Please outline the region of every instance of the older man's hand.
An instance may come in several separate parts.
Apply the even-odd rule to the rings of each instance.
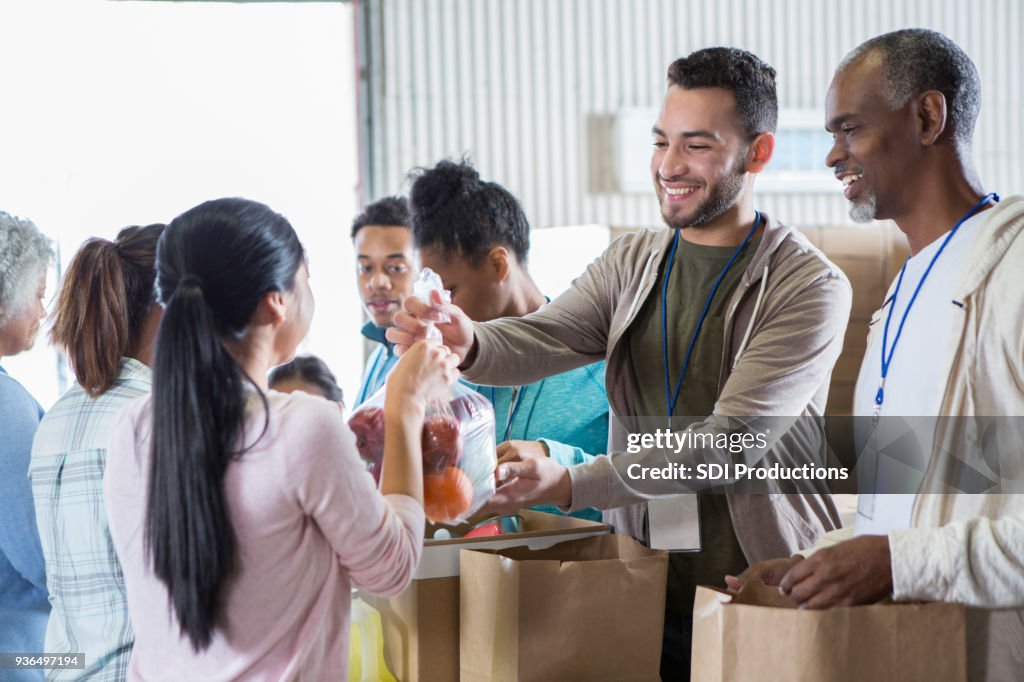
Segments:
[[[790,597],[802,608],[825,608],[873,603],[891,595],[893,587],[889,542],[887,536],[864,535],[854,538],[817,552],[802,561],[797,562],[785,575],[780,582],[780,591]]]

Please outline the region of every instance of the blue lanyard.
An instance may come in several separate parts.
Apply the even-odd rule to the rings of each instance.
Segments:
[[[503,437],[500,442],[508,441],[513,422],[517,414],[527,386],[521,386],[516,393],[515,398],[512,403],[511,410],[508,416]],[[490,396],[492,405],[496,405],[496,401],[495,386],[490,387]],[[538,389],[538,394],[543,385],[543,380]]]
[[[716,280],[706,301],[697,325],[688,346],[674,394],[671,391],[668,348],[667,309],[667,295],[670,277],[679,240],[680,230],[676,231],[671,248],[663,285],[661,318],[663,335],[663,359],[665,379],[666,400],[669,420],[674,414],[682,382],[687,370],[697,338],[708,313],[715,294],[726,274],[735,261],[758,229],[762,219],[761,214],[755,210],[755,222],[743,241],[733,254]]]
[[[887,351],[889,330],[896,302],[909,258],[904,264],[899,274],[894,292],[889,301],[889,308],[884,326],[881,353],[881,375],[878,388],[874,402],[873,414],[875,418],[879,417],[884,400],[884,386],[894,354],[908,316],[924,283],[931,271],[937,260],[960,227],[983,206],[990,201],[1000,202],[998,194],[990,193],[984,197],[961,217],[947,235],[934,255],[917,285],[904,311],[891,346]]]

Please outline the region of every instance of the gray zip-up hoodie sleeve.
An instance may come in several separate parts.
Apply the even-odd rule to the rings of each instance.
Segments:
[[[722,386],[714,413],[692,430],[720,432],[726,428],[725,418],[778,418],[772,432],[773,441],[799,415],[822,415],[832,368],[841,350],[853,293],[845,276],[801,235],[778,224],[766,233],[743,278],[760,280],[767,267],[766,289],[758,308],[754,295],[740,297],[732,326],[742,336],[750,326],[748,345],[738,358],[730,351],[726,364],[732,368]],[[650,272],[660,233],[644,233],[617,241],[575,281],[569,291],[531,315],[475,325],[479,351],[465,374],[472,381],[500,385],[530,382],[607,356],[608,396],[615,413],[629,421],[627,388],[615,381],[623,377],[624,354],[610,352],[609,341],[614,345],[649,291],[657,272]],[[679,482],[647,482],[641,492],[625,473],[631,464],[654,468],[668,463],[736,462],[730,453],[712,448],[692,448],[675,454],[658,448],[635,453],[615,452],[569,470],[573,483],[573,509],[591,506],[606,509],[688,490]],[[624,435],[612,435],[612,443],[624,444]]]
[[[613,291],[617,279],[610,261],[614,261],[615,243],[600,257],[591,263],[582,275],[574,281],[568,290],[530,315],[518,318],[504,318],[484,323],[473,323],[479,348],[471,366],[464,373],[468,381],[490,385],[518,385],[532,383],[547,377],[606,359],[608,336],[617,297]]]

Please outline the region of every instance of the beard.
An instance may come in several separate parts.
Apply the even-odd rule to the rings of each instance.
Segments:
[[[689,216],[684,216],[680,219],[673,219],[664,207],[662,211],[662,217],[667,226],[673,229],[682,229],[688,227],[699,227],[710,223],[722,215],[733,206],[739,194],[743,189],[746,172],[744,161],[746,154],[746,150],[738,155],[729,174],[711,189],[707,197],[701,204],[697,206]]]
[[[867,190],[866,196],[856,201],[851,201],[849,212],[851,219],[858,223],[869,223],[875,219],[877,214],[878,195],[872,190]]]

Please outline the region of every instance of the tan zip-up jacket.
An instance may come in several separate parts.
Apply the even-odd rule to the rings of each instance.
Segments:
[[[609,455],[570,469],[574,509],[590,506],[605,509],[634,505],[605,514],[619,531],[642,536],[643,505],[634,504],[662,495],[688,492],[678,482],[655,492],[638,490],[625,473],[629,463],[664,467],[665,452],[652,450],[626,454],[626,436],[639,430],[633,399],[635,391],[624,335],[649,296],[656,295],[655,284],[673,234],[671,230],[647,230],[618,239],[576,279],[569,290],[531,315],[475,324],[478,352],[464,376],[475,383],[506,385],[529,383],[598,360],[606,359],[606,387],[612,414],[609,437]],[[698,426],[709,432],[721,429],[724,417],[822,417],[832,369],[840,353],[851,304],[851,288],[844,274],[797,231],[770,220],[764,234],[727,307],[719,396],[713,414]],[[815,494],[729,494],[729,508],[737,538],[749,562],[791,554],[840,524],[830,497],[823,491]],[[679,461],[730,461],[726,452],[684,451],[675,457]],[[778,441],[780,452],[810,447],[791,429],[793,442]]]

